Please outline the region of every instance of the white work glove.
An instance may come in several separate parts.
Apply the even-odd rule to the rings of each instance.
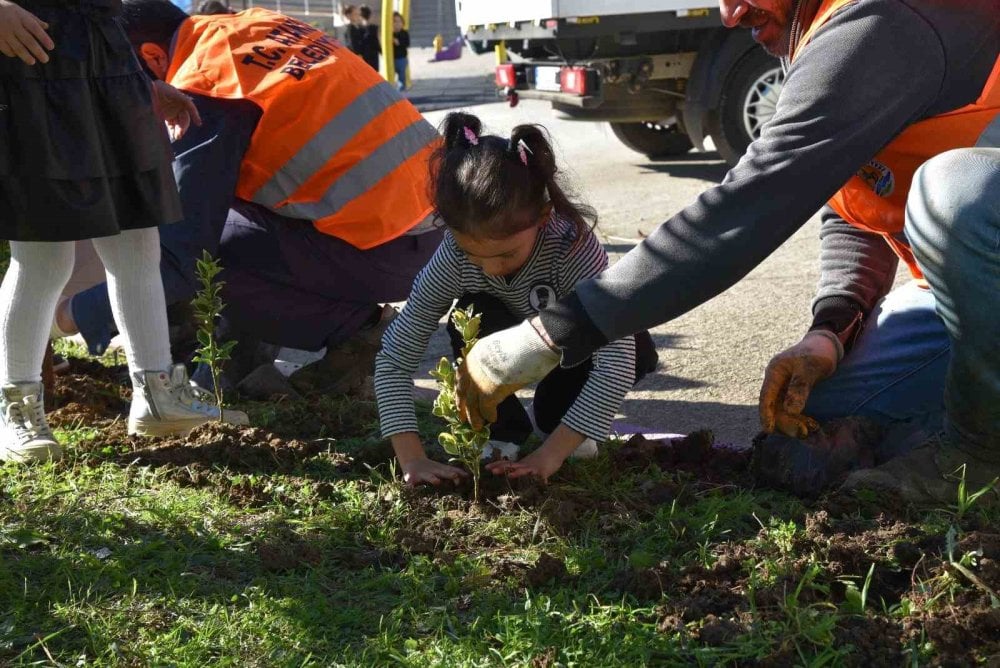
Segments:
[[[525,321],[518,325],[490,335],[477,342],[458,371],[458,407],[460,415],[474,428],[481,428],[485,422],[491,423],[497,420],[497,405],[520,388],[542,380],[559,363],[560,354],[549,346],[531,323]]]

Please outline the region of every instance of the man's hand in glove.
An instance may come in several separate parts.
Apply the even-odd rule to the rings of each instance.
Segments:
[[[768,433],[778,432],[796,438],[804,438],[820,427],[815,420],[802,414],[809,395],[816,383],[832,375],[843,355],[843,347],[833,332],[821,331],[811,331],[798,343],[775,356],[768,364],[760,394],[759,411],[763,430]]]
[[[551,348],[540,333],[542,325],[536,317],[532,322],[525,321],[518,325],[487,336],[477,342],[458,371],[458,410],[464,420],[477,429],[488,423],[496,422],[498,404],[521,388],[541,380],[559,364],[560,354]]]

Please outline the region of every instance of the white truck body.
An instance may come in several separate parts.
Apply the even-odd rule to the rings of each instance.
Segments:
[[[700,0],[521,0],[456,0],[456,13],[459,26],[464,28],[473,25],[497,24],[526,21],[535,21],[558,18],[567,18],[638,14],[668,11],[682,12],[712,8],[717,5]]]
[[[734,165],[774,112],[784,75],[781,65],[754,43],[748,30],[729,30],[723,27],[718,6],[713,0],[456,0],[457,21],[470,47],[478,53],[497,48],[501,57],[508,52],[514,56],[496,67],[497,92],[513,105],[523,98],[549,101],[555,114],[571,120],[609,123],[613,132],[627,146],[654,159],[668,157],[702,147],[704,138],[710,135],[719,154]]]

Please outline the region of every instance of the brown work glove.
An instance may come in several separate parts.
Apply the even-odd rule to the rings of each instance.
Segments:
[[[521,388],[541,380],[559,364],[560,354],[551,349],[533,325],[526,320],[519,325],[492,334],[478,341],[470,352],[467,359],[459,366],[457,400],[459,413],[466,422],[476,429],[497,420],[497,405]]]
[[[804,438],[820,427],[815,420],[801,413],[815,384],[833,374],[843,354],[843,347],[833,332],[811,331],[798,343],[772,358],[767,367],[760,394],[759,411],[762,428],[767,433],[778,432],[796,438]]]

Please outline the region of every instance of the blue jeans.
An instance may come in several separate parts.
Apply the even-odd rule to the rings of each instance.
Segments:
[[[400,91],[406,90],[406,74],[408,66],[408,58],[394,58],[394,67],[398,82],[397,81],[397,86]]]
[[[866,415],[890,428],[880,460],[910,449],[932,433],[945,428],[950,444],[986,457],[1000,458],[1000,148],[972,148],[949,151],[930,160],[917,171],[907,204],[905,233],[931,289],[926,291],[911,283],[893,291],[876,307],[854,347],[833,376],[815,387],[805,411],[821,421],[851,415]]]

